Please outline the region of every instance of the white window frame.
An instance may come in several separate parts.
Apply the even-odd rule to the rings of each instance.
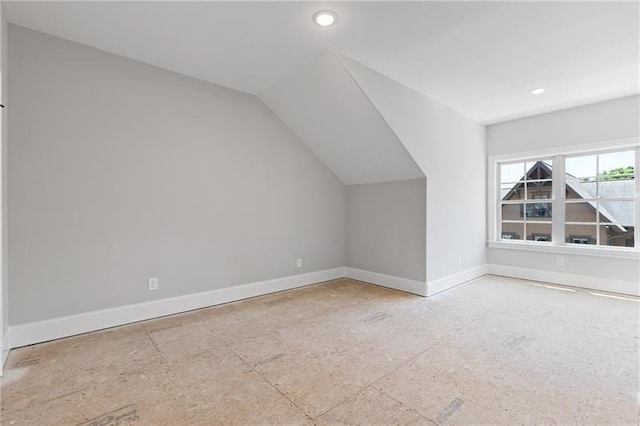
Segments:
[[[563,148],[541,150],[521,153],[492,156],[488,157],[488,212],[489,216],[488,243],[489,247],[564,254],[573,254],[632,259],[640,259],[640,137],[624,139]],[[565,170],[564,157],[580,155],[601,154],[618,151],[625,149],[635,150],[635,214],[634,233],[635,247],[615,247],[609,246],[569,244],[565,242],[564,228],[565,214]],[[509,241],[500,238],[500,178],[499,163],[525,161],[536,161],[542,158],[553,158],[552,195],[552,241],[548,242],[520,240]]]

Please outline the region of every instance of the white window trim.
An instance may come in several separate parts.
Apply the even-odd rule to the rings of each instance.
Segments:
[[[632,259],[640,259],[640,137],[629,138],[555,149],[549,149],[491,156],[488,157],[488,179],[487,186],[489,227],[488,232],[488,246],[492,248],[511,249],[538,252]],[[588,154],[592,152],[600,154],[610,151],[618,151],[627,148],[636,149],[635,164],[636,207],[634,236],[635,240],[635,248],[626,248],[599,246],[578,246],[565,243],[565,236],[562,235],[564,227],[562,223],[565,217],[564,185],[560,185],[561,176],[564,176],[564,161],[560,161],[560,157],[578,154]],[[499,217],[497,209],[500,188],[498,163],[517,161],[525,161],[544,157],[553,157],[554,161],[553,186],[554,195],[552,225],[552,242],[536,242],[523,240],[513,241],[507,241],[499,238]]]

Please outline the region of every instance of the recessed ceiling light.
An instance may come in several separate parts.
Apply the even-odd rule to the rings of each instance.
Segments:
[[[539,95],[543,93],[544,93],[545,89],[544,87],[537,87],[539,88],[535,88],[530,91],[530,94],[535,95]]]
[[[333,25],[337,22],[338,18],[337,14],[335,12],[328,10],[317,11],[313,16],[313,21],[317,24],[321,26],[325,27]]]

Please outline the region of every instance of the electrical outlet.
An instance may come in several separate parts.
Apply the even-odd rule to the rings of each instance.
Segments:
[[[158,290],[158,278],[149,278],[148,281],[148,290],[150,291],[154,291]]]
[[[462,260],[460,256],[459,256],[455,258],[455,262],[457,266],[458,264],[458,266],[462,264]]]
[[[301,268],[303,264],[302,259],[303,258],[297,258],[296,260],[296,264],[297,268]]]
[[[558,266],[564,266],[564,257],[560,256],[559,255],[556,259],[556,262]]]

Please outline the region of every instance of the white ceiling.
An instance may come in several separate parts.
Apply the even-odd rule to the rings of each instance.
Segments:
[[[488,123],[639,93],[638,3],[594,2],[321,2],[3,2],[8,21],[14,23],[249,93],[261,94],[329,50],[337,50],[390,77],[422,92],[481,122]],[[316,9],[334,9],[339,15],[338,25],[322,29],[310,21]],[[541,96],[530,96],[529,89],[544,85],[548,90]]]
[[[263,101],[338,177],[345,185],[395,181],[422,178],[423,174],[405,148],[361,89],[335,53],[327,52],[286,80],[261,95]]]

